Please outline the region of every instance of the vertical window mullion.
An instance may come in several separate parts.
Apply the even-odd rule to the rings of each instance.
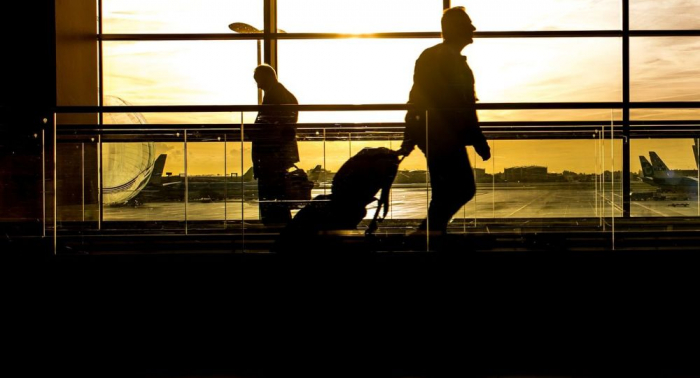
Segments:
[[[278,73],[277,58],[277,36],[276,38],[277,28],[277,0],[265,0],[264,5],[264,62],[271,65]],[[273,37],[273,32],[276,36]]]
[[[630,61],[630,38],[629,15],[629,0],[621,0],[622,4],[622,67],[622,146],[622,167],[621,172],[623,203],[622,209],[624,218],[629,218],[631,213],[631,206],[630,159]]]

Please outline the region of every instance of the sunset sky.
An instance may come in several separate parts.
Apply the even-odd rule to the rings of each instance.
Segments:
[[[614,38],[558,38],[478,39],[463,50],[475,75],[477,95],[482,103],[511,102],[621,101],[621,40]],[[257,61],[256,41],[228,41],[104,42],[104,94],[122,98],[133,105],[218,104],[255,104],[257,91],[252,73]],[[283,40],[279,42],[279,78],[303,104],[348,104],[405,103],[412,83],[413,63],[423,49],[438,43],[439,39],[346,39],[338,40]],[[384,32],[439,31],[442,0],[278,0],[278,27],[289,33],[316,32],[361,33]],[[263,29],[262,0],[103,0],[103,33],[234,33],[227,28],[231,22],[244,22]],[[620,0],[453,0],[451,5],[464,5],[478,31],[517,30],[620,30]],[[695,37],[634,38],[631,42],[631,101],[700,101],[700,38]],[[502,172],[504,167],[524,165],[545,165],[550,172],[573,171],[591,173],[597,168],[595,152],[601,149],[594,140],[536,141],[495,141],[493,161],[475,163],[488,171]],[[700,29],[700,0],[634,0],[630,2],[632,29]],[[243,165],[239,144],[194,143],[188,146],[188,171],[192,174],[222,174],[225,147],[228,173],[249,167],[249,151],[243,151]],[[695,169],[691,140],[632,141],[632,171],[639,170],[639,155],[646,155],[654,149],[673,169]],[[609,120],[620,113],[605,109],[582,111],[492,111],[479,113],[481,120]],[[299,122],[402,122],[404,112],[302,112]],[[148,123],[241,123],[240,114],[145,114]],[[651,111],[634,110],[632,119],[700,119],[700,112],[692,110]],[[167,171],[178,173],[184,169],[182,144],[157,144],[157,153],[169,153]],[[348,156],[347,142],[326,143],[326,165],[335,170]],[[301,167],[307,169],[324,163],[322,145],[303,143]],[[401,166],[406,169],[425,169],[421,152],[415,152]],[[243,115],[243,122],[253,122],[255,112]],[[355,145],[353,154],[363,146]]]

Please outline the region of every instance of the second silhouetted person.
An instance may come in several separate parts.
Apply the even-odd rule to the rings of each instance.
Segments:
[[[264,225],[284,225],[292,219],[289,205],[282,201],[285,197],[285,178],[288,169],[294,166],[300,160],[297,146],[295,125],[298,119],[298,112],[294,110],[277,110],[273,109],[259,111],[255,121],[256,127],[248,134],[252,142],[252,160],[255,176],[258,180],[258,195],[260,202],[260,216]],[[266,64],[255,67],[254,78],[259,88],[264,91],[262,105],[298,104],[296,97],[279,82],[274,68]]]

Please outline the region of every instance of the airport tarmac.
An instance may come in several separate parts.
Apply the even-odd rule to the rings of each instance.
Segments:
[[[540,184],[535,183],[530,185],[490,185],[480,184],[475,198],[456,214],[454,218],[486,218],[490,219],[541,218],[587,218],[617,216],[622,216],[621,186],[608,184],[598,187],[591,183],[562,183]],[[103,221],[145,221],[258,220],[259,216],[257,200],[230,200],[217,202],[158,202],[146,203],[137,207],[104,207]],[[418,185],[404,186],[397,185],[392,189],[390,210],[387,219],[421,219],[425,217],[429,203],[430,192],[428,187]],[[631,217],[700,217],[700,208],[697,196],[693,196],[690,200],[661,200],[631,201]],[[374,215],[375,204],[370,204],[367,208],[367,219]],[[313,189],[313,196],[330,192],[323,189]]]

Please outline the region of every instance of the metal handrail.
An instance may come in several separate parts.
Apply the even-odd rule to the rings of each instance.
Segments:
[[[172,113],[185,112],[251,112],[263,110],[312,111],[400,111],[416,108],[409,104],[304,104],[302,105],[151,105],[137,106],[133,105],[125,106],[61,106],[51,109],[57,113],[99,113],[168,112]],[[476,110],[517,110],[550,109],[554,110],[565,109],[619,109],[625,107],[633,109],[672,109],[685,108],[700,109],[700,101],[678,101],[674,102],[545,102],[539,103],[535,102],[523,103],[476,103]]]

